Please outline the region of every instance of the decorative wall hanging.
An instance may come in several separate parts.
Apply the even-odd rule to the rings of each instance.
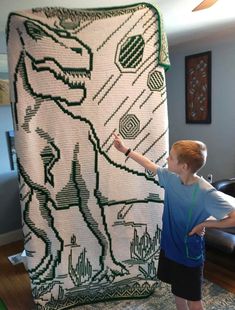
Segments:
[[[112,132],[119,132],[128,146],[144,154],[160,165],[165,165],[168,151],[168,124],[165,71],[169,66],[167,43],[159,12],[155,7],[147,4],[139,4],[120,8],[90,9],[41,8],[9,14],[7,35],[12,109],[15,128],[15,141],[17,153],[26,255],[33,296],[37,309],[65,309],[83,304],[112,299],[145,297],[150,295],[157,286],[156,277],[161,229],[163,191],[150,173],[118,152],[113,146]]]
[[[206,52],[187,56],[185,58],[185,89],[186,111],[186,123],[211,123],[211,51]]]

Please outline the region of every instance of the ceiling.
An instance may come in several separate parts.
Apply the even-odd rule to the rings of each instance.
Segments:
[[[219,0],[210,8],[202,11],[192,12],[192,9],[199,4],[202,0],[149,0],[144,2],[148,2],[152,4],[157,4],[161,11],[163,16],[166,31],[168,38],[169,45],[173,46],[198,38],[206,37],[210,34],[213,34],[222,36],[228,32],[234,36],[235,30],[235,0]],[[0,14],[0,31],[4,32],[8,14],[13,11],[28,9],[33,7],[52,6],[58,6],[72,8],[81,8],[109,6],[115,6],[131,4],[143,1],[139,0],[112,0],[112,2],[109,0],[16,0],[0,0],[1,7]]]

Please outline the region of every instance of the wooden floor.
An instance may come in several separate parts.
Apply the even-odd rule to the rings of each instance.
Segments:
[[[19,241],[14,243],[0,247],[0,297],[5,303],[8,309],[9,310],[31,310],[34,308],[29,279],[27,273],[23,264],[12,265],[8,259],[8,255],[9,256],[19,253],[23,251],[23,241]],[[205,264],[204,274],[207,279],[232,292],[235,293],[235,269],[234,261],[231,261],[231,268],[226,269],[219,266],[216,262],[211,262],[217,260],[212,258],[213,254],[209,252],[207,256],[208,258]]]
[[[19,253],[23,251],[23,241],[19,241],[14,243],[0,247],[0,297],[4,302],[9,310],[30,310],[34,308],[29,279],[28,275],[26,271],[23,263],[13,266],[7,257]]]
[[[222,287],[231,292],[235,294],[235,255],[230,254],[227,254],[227,255],[222,252],[218,250],[207,249],[206,254],[206,258],[204,272],[204,276],[210,281],[217,284]],[[226,267],[221,267],[224,266]]]

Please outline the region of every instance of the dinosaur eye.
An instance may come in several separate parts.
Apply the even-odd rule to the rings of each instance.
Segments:
[[[24,24],[26,25],[26,29],[28,33],[33,39],[38,40],[43,38],[41,37],[43,37],[47,36],[46,32],[40,27],[39,26],[34,24],[34,23],[28,21]]]
[[[70,37],[70,33],[66,32],[68,31],[60,30],[55,30],[55,31],[57,34],[58,35],[61,37]]]

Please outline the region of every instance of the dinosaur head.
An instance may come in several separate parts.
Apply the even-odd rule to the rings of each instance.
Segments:
[[[85,98],[87,93],[86,88],[86,81],[90,80],[93,62],[93,55],[90,48],[83,42],[76,37],[72,36],[70,32],[61,28],[53,28],[38,21],[26,19],[23,24],[24,29],[17,29],[20,36],[21,48],[21,53],[18,66],[18,70],[20,70],[27,90],[32,95],[44,99],[52,99],[64,103],[69,106],[76,106],[81,105]]]

